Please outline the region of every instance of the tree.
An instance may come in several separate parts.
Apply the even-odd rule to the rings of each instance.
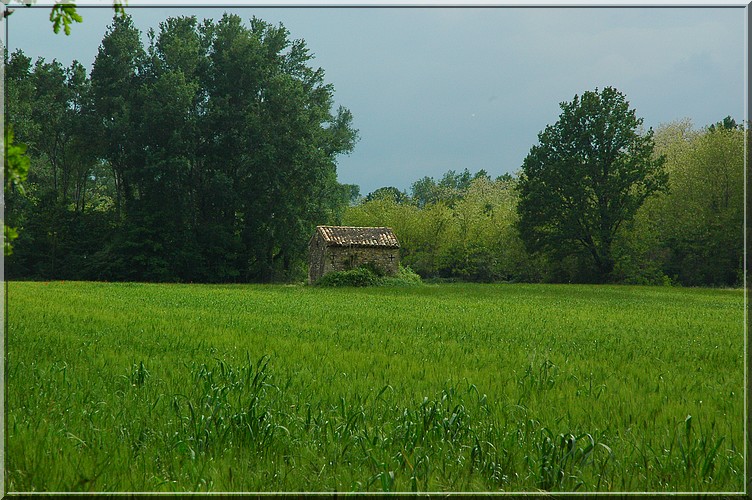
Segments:
[[[517,218],[516,210],[517,196],[513,181],[492,180],[486,175],[476,175],[461,198],[452,209],[452,222],[446,236],[447,241],[445,254],[441,256],[442,264],[440,274],[474,281],[514,280],[523,263],[518,258],[522,253],[518,235],[514,229],[514,224]]]
[[[408,201],[408,197],[406,193],[393,186],[387,186],[376,189],[365,197],[365,201],[367,202],[379,199],[388,199],[400,204]]]
[[[30,160],[26,153],[27,145],[14,139],[19,132],[23,135],[29,133],[33,133],[34,127],[32,116],[32,97],[35,91],[33,83],[30,78],[31,64],[31,59],[25,56],[19,51],[15,51],[10,59],[6,56],[4,63],[5,67],[5,80],[6,102],[18,103],[14,107],[6,104],[5,115],[4,140],[4,177],[5,181],[4,190],[4,255],[11,255],[13,251],[12,243],[18,236],[17,227],[12,227],[8,225],[9,208],[8,203],[20,192],[25,192],[24,183],[28,175]],[[11,122],[16,123],[15,127],[11,126]]]
[[[453,207],[459,200],[463,199],[469,189],[473,181],[479,179],[486,179],[491,180],[487,172],[483,168],[473,175],[466,167],[460,174],[453,170],[447,171],[437,183],[432,177],[425,176],[412,184],[411,189],[411,199],[414,204],[421,208],[437,203],[442,203],[449,207]]]
[[[398,203],[394,196],[373,197],[347,209],[344,216],[344,224],[359,226],[391,226],[400,241],[401,262],[409,266],[422,276],[481,281],[508,280],[538,280],[538,268],[525,252],[524,247],[515,228],[517,196],[513,179],[492,179],[482,171],[470,178],[469,185],[453,192],[461,194],[453,206],[444,200],[420,204],[413,199],[411,203]],[[413,192],[419,191],[421,185],[435,184],[430,178],[426,177],[413,184]],[[451,171],[443,178],[452,180],[456,175]]]
[[[352,126],[352,114],[342,106],[333,112],[333,86],[324,82],[324,70],[308,66],[313,58],[303,40],[291,40],[288,32],[282,25],[274,26],[254,17],[247,29],[238,16],[225,15],[217,24],[209,23],[205,28],[211,47],[206,85],[208,97],[206,117],[207,160],[213,167],[218,180],[223,179],[232,186],[235,198],[225,199],[230,205],[222,208],[221,224],[238,234],[246,251],[242,264],[243,278],[266,281],[289,275],[303,259],[308,238],[316,225],[334,220],[344,197],[336,179],[336,156],[351,152],[357,139],[357,132]]]
[[[4,195],[7,196],[15,190],[23,192],[23,183],[26,179],[30,162],[29,158],[25,156],[26,145],[22,143],[14,143],[13,127],[10,120],[5,120],[4,125],[3,148],[5,180]],[[59,3],[52,7],[49,20],[52,24],[53,31],[57,34],[62,26],[66,35],[70,34],[70,27],[73,22],[79,23],[83,21],[74,4]],[[12,254],[12,241],[18,237],[17,229],[10,227],[4,222],[4,255]],[[114,11],[124,17],[125,13],[122,1],[114,0],[113,5]],[[0,20],[4,19],[13,13],[15,9],[5,8],[0,10]],[[24,3],[29,6],[29,1],[16,0],[16,3]],[[26,63],[31,61],[26,57]],[[4,62],[7,67],[7,58]],[[6,179],[11,179],[10,183]]]
[[[14,123],[18,139],[27,146],[24,156],[31,167],[23,186],[6,189],[6,217],[9,225],[22,228],[23,237],[16,242],[13,254],[7,261],[9,276],[19,276],[19,270],[27,270],[20,276],[74,277],[67,273],[83,273],[84,264],[79,261],[97,245],[95,234],[102,240],[103,213],[89,214],[92,207],[100,205],[101,196],[107,194],[92,181],[99,176],[101,164],[92,147],[91,118],[84,109],[89,107],[89,86],[83,66],[75,60],[67,69],[55,60],[49,63],[40,58],[34,64],[20,51],[15,51],[6,64],[7,117]]]
[[[656,135],[660,137],[667,158],[666,167],[669,173],[669,194],[655,198],[646,203],[639,217],[651,220],[660,239],[663,256],[663,267],[665,274],[682,284],[695,286],[708,285],[731,286],[741,284],[743,271],[744,177],[744,141],[746,131],[727,120],[698,131],[692,131],[689,123],[670,124],[659,129]]]
[[[9,264],[10,274],[17,277],[150,280],[233,281],[290,279],[302,274],[307,240],[316,225],[340,221],[344,209],[358,194],[357,187],[336,182],[336,156],[350,151],[358,137],[349,110],[334,107],[333,86],[324,81],[324,70],[309,66],[313,57],[302,40],[292,40],[287,29],[254,18],[247,27],[238,16],[226,15],[218,22],[187,17],[170,18],[149,34],[149,46],[142,47],[141,34],[128,16],[115,16],[103,40],[89,77],[78,62],[68,68],[39,59],[34,65],[20,52],[7,62],[8,110],[17,123],[16,136],[27,143],[32,167],[26,197],[11,189],[13,222],[27,233]]]
[[[471,183],[474,178],[466,167],[461,173],[451,170],[447,171],[438,183],[436,184],[435,197],[437,201],[445,204],[451,208],[464,197]],[[475,175],[478,176],[487,176],[486,172],[482,170]]]
[[[420,208],[423,208],[437,202],[439,198],[438,188],[433,178],[428,176],[426,176],[414,182],[411,186],[411,199],[414,204]]]
[[[743,125],[737,124],[735,120],[731,116],[727,116],[722,120],[709,126],[708,129],[711,133],[717,130],[732,130],[736,129],[743,130]]]
[[[623,94],[610,86],[600,91],[586,92],[580,97],[576,95],[572,102],[560,104],[562,111],[556,124],[547,126],[538,136],[539,144],[533,146],[524,161],[518,187],[520,195],[518,228],[528,251],[542,252],[561,257],[585,253],[594,267],[594,280],[608,281],[614,268],[613,247],[614,238],[622,223],[632,220],[639,207],[654,193],[665,190],[667,179],[663,166],[664,157],[653,158],[653,129],[643,134],[638,133],[644,120],[638,118]]]
[[[100,147],[100,155],[107,160],[113,170],[116,187],[116,209],[121,216],[135,196],[131,172],[137,165],[138,143],[137,130],[132,124],[140,122],[137,117],[141,101],[138,94],[146,55],[141,42],[140,35],[129,16],[115,17],[99,48],[91,73],[91,84],[99,131],[96,138]]]

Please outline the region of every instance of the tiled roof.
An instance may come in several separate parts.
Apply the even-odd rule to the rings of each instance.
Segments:
[[[399,248],[399,243],[391,228],[385,227],[358,227],[336,226],[318,226],[317,231],[323,238],[327,246],[357,246],[378,247]]]

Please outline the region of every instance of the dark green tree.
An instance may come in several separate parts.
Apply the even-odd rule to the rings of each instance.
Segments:
[[[378,199],[389,199],[399,204],[404,203],[408,201],[408,197],[406,193],[393,186],[387,186],[376,189],[365,197],[365,201],[367,202]]]
[[[336,157],[351,150],[357,138],[350,112],[343,108],[333,110],[333,86],[324,82],[324,70],[310,66],[312,57],[303,40],[292,40],[283,25],[274,26],[255,17],[246,28],[237,16],[225,15],[220,21],[206,25],[210,46],[207,81],[206,145],[207,163],[213,168],[213,180],[232,186],[231,196],[222,198],[216,209],[217,224],[225,235],[238,233],[244,254],[240,259],[241,279],[265,281],[289,276],[303,260],[307,241],[315,225],[332,221],[343,202],[342,192],[336,179]]]
[[[735,120],[731,116],[727,116],[722,120],[709,126],[708,129],[711,133],[717,130],[743,130],[743,125],[737,124]]]
[[[24,191],[22,182],[26,180],[31,159],[26,154],[27,145],[21,143],[14,143],[14,134],[10,118],[5,120],[4,141],[4,163],[5,179],[12,179],[5,183],[4,190],[6,197]],[[66,4],[60,3],[52,7],[49,19],[52,23],[53,32],[58,33],[62,25],[66,36],[70,34],[70,27],[73,22],[82,22],[84,18],[78,13],[75,4]],[[17,238],[18,234],[15,228],[10,227],[4,222],[4,253],[9,256],[12,252],[12,241]],[[120,1],[115,1],[112,6],[117,14],[124,16],[125,12],[123,5]],[[11,15],[15,9],[4,8],[0,10],[0,21]],[[25,57],[15,58],[16,62],[21,61],[21,65],[30,63],[30,59]],[[22,0],[15,0],[15,3],[23,3],[28,7],[30,2]],[[4,62],[7,71],[9,71],[7,52]],[[6,103],[11,94],[9,91],[5,96]],[[31,111],[26,102],[28,115]],[[18,97],[23,94],[16,93],[14,97]],[[22,103],[21,99],[16,103]]]
[[[545,252],[557,258],[585,254],[593,265],[592,280],[608,281],[614,268],[613,244],[616,233],[624,222],[632,220],[639,207],[654,193],[665,190],[668,179],[663,167],[664,158],[653,158],[653,130],[639,133],[643,120],[638,118],[623,94],[610,86],[600,91],[586,92],[580,97],[576,95],[572,101],[561,103],[562,112],[554,125],[549,125],[538,135],[539,144],[533,146],[523,163],[518,187],[520,198],[518,206],[520,234],[529,252]]]
[[[102,236],[102,231],[89,227],[89,214],[84,211],[92,206],[95,189],[92,182],[93,173],[99,163],[91,144],[90,122],[83,111],[89,99],[88,81],[83,66],[75,61],[66,69],[56,61],[49,63],[40,58],[32,67],[29,59],[17,50],[7,62],[6,90],[8,118],[17,124],[18,139],[27,146],[25,157],[31,166],[24,188],[6,189],[6,216],[13,227],[23,227],[23,238],[18,241],[16,250],[8,262],[9,276],[17,277],[19,269],[33,270],[30,276],[72,277],[71,273],[81,273],[83,266],[78,257],[89,252],[88,239],[81,234]]]
[[[124,215],[129,205],[138,194],[135,190],[133,175],[143,161],[143,148],[139,145],[138,127],[133,126],[140,121],[140,107],[142,103],[140,92],[146,55],[141,42],[141,33],[135,27],[130,16],[113,17],[113,21],[100,46],[91,73],[91,83],[99,130],[96,138],[99,143],[101,156],[108,162],[112,169],[116,188],[116,209],[120,217]]]
[[[36,126],[32,117],[33,109],[34,83],[31,77],[31,59],[25,56],[22,51],[16,50],[9,59],[6,52],[5,63],[5,90],[4,171],[5,184],[4,189],[5,201],[4,212],[4,253],[7,257],[13,252],[12,241],[18,237],[17,227],[23,224],[23,212],[19,209],[25,189],[23,183],[27,178],[30,164],[30,160],[26,153],[27,145],[17,140],[16,135],[29,136],[35,133]]]
[[[68,68],[39,59],[34,65],[22,54],[15,54],[7,63],[9,110],[18,124],[17,136],[26,142],[32,167],[26,196],[20,196],[20,186],[11,187],[13,217],[29,236],[12,261],[12,276],[144,280],[238,281],[287,279],[302,274],[307,240],[316,225],[339,222],[344,208],[358,195],[357,187],[337,183],[336,157],[351,150],[357,138],[349,110],[334,107],[333,86],[325,82],[323,70],[311,66],[312,57],[303,41],[291,39],[287,29],[254,18],[247,26],[237,16],[225,15],[217,22],[185,17],[169,18],[150,34],[146,50],[141,43],[141,34],[128,16],[115,16],[102,42],[89,78],[78,62]]]

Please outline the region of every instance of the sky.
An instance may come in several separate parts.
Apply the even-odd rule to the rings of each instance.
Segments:
[[[128,6],[127,11],[144,34],[169,17],[187,15],[218,20],[225,11],[240,15],[244,21],[256,16],[274,24],[282,23],[295,39],[303,38],[315,57],[312,64],[325,70],[326,80],[335,87],[335,103],[351,110],[360,139],[350,155],[338,157],[338,181],[358,185],[364,195],[384,185],[409,191],[411,183],[427,175],[438,180],[448,170],[485,170],[493,176],[517,172],[540,131],[558,119],[561,102],[573,100],[574,95],[611,85],[624,93],[647,129],[688,117],[698,129],[730,115],[740,123],[745,117],[745,8],[652,7],[378,8],[144,7]],[[42,57],[69,65],[75,58],[90,69],[113,14],[111,8],[78,7],[85,21],[73,26],[71,35],[52,34],[48,7],[18,7],[6,22],[8,50],[20,49],[33,58]]]

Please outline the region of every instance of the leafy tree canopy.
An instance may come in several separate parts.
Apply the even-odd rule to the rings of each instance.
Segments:
[[[292,38],[286,28],[255,18],[246,24],[237,16],[225,15],[217,21],[180,17],[166,19],[149,37],[146,48],[130,17],[116,15],[103,39],[89,76],[78,62],[69,68],[40,60],[34,65],[20,52],[9,61],[8,110],[20,122],[15,134],[30,146],[37,197],[14,201],[14,220],[26,221],[29,239],[9,268],[26,276],[161,281],[264,281],[289,279],[302,274],[307,240],[316,224],[337,223],[345,206],[358,196],[357,188],[337,183],[337,155],[350,153],[358,137],[349,110],[334,105],[334,90],[302,40]],[[100,234],[88,250],[75,248],[81,234]],[[102,237],[101,225],[107,226],[107,237]],[[106,211],[105,220],[93,211]]]
[[[734,130],[736,129],[743,130],[743,125],[737,124],[735,120],[730,116],[726,116],[724,119],[709,126],[708,129],[711,133],[717,130]]]
[[[388,199],[393,201],[396,203],[405,203],[409,199],[406,193],[393,186],[388,186],[384,187],[381,187],[370,193],[365,197],[365,201],[368,202],[379,199]]]
[[[600,91],[588,91],[569,102],[561,103],[562,112],[554,125],[549,125],[539,135],[539,144],[533,146],[523,163],[519,184],[519,230],[528,250],[563,256],[585,251],[595,267],[595,278],[602,281],[609,279],[614,266],[612,246],[616,232],[623,223],[632,219],[640,206],[654,193],[665,190],[667,177],[663,168],[664,158],[654,158],[653,130],[639,133],[643,122],[629,106],[624,94],[610,86]]]

